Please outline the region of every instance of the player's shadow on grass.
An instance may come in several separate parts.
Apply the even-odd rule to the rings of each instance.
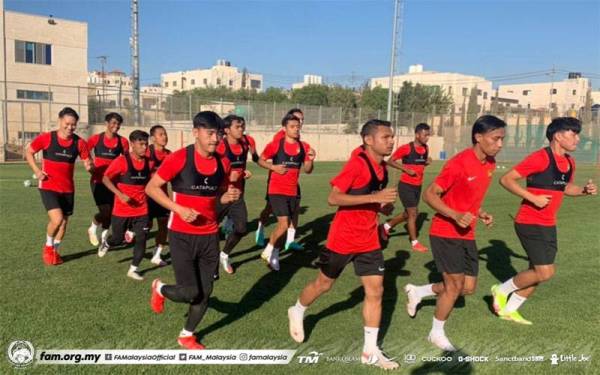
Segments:
[[[395,308],[397,304],[399,293],[397,286],[397,278],[401,276],[409,276],[411,272],[404,269],[407,259],[411,256],[409,252],[402,250],[398,250],[394,257],[385,261],[384,292],[382,302],[382,313],[379,336],[382,340],[388,330],[394,315]],[[334,304],[315,314],[309,315],[305,318],[304,324],[305,332],[305,343],[309,338],[311,333],[319,322],[327,317],[345,310],[351,309],[364,301],[364,290],[361,284],[360,286],[352,291],[348,299]],[[348,264],[344,272],[351,272],[352,265]],[[335,283],[329,293],[335,293]],[[360,280],[357,276],[357,281],[360,285]]]
[[[429,221],[428,217],[428,213],[422,212],[420,212],[417,217],[416,224],[417,233],[420,233],[423,226],[426,221]],[[392,233],[389,237],[407,236],[409,235],[408,230],[408,228],[406,222],[403,223],[404,232],[396,232]]]
[[[434,261],[430,261],[423,266],[429,270],[428,283],[435,283],[442,282],[443,280],[442,274],[438,271]],[[421,302],[418,306],[416,311],[418,312],[422,308],[426,306],[436,306],[436,297],[428,297]],[[459,296],[455,303],[454,308],[463,308],[465,305],[465,300],[464,296]]]
[[[459,357],[466,357],[470,355],[461,350],[453,352],[443,352],[436,356],[443,357],[451,357],[452,360],[442,362],[429,362],[425,363],[419,367],[412,369],[410,373],[411,375],[432,374],[470,374],[475,371],[471,362],[467,362],[459,361]]]
[[[517,274],[517,270],[512,265],[511,257],[524,260],[528,260],[528,256],[521,255],[516,253],[511,249],[507,245],[503,240],[489,240],[490,246],[480,250],[479,260],[480,259],[486,262],[486,267],[488,270],[498,281],[503,282]],[[495,313],[493,306],[493,299],[491,295],[487,295],[482,298],[486,303],[490,312]],[[486,257],[480,256],[482,255],[486,255]]]
[[[314,268],[313,261],[318,255],[318,246],[327,236],[328,225],[334,214],[327,214],[304,225],[303,230],[312,232],[305,239],[305,250],[288,252],[286,257],[281,257],[280,262],[281,268],[278,272],[270,271],[263,275],[242,297],[240,301],[234,302],[221,301],[216,297],[210,297],[209,307],[227,315],[223,318],[198,332],[199,338],[234,323],[256,310],[282,291],[296,273],[303,268]],[[250,257],[250,260],[257,259],[261,256]]]

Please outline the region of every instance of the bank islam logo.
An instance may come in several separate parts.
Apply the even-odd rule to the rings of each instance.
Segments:
[[[18,340],[12,342],[8,347],[7,352],[8,360],[12,363],[15,368],[21,368],[25,367],[29,365],[33,362],[34,356],[34,349],[32,345],[29,341],[22,340]]]
[[[311,351],[305,356],[298,356],[298,361],[299,363],[310,364],[317,364],[321,355],[323,354],[316,351]]]

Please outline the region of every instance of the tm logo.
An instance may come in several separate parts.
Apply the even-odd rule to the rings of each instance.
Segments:
[[[311,364],[315,364],[318,363],[320,356],[324,353],[320,353],[316,351],[310,351],[307,356],[300,356],[298,357],[299,363]]]

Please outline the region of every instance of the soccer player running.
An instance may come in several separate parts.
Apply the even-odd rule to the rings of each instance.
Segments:
[[[255,237],[256,243],[260,246],[265,246],[264,226],[273,211],[268,200],[268,191],[265,197],[266,204],[259,217],[258,226]],[[297,210],[291,221],[286,234],[285,250],[303,250],[303,245],[295,241],[296,229],[298,227],[299,215],[299,210]],[[304,122],[304,113],[298,108],[293,108],[288,111],[286,115],[295,115],[300,121],[300,131]],[[283,138],[285,138],[285,127],[282,127],[273,137],[273,141],[278,141]],[[301,196],[299,188],[298,190],[298,199]]]
[[[331,180],[332,189],[328,198],[328,204],[339,207],[329,229],[326,248],[321,252],[318,263],[320,270],[315,280],[306,285],[295,305],[288,309],[289,329],[292,339],[299,343],[304,341],[303,319],[305,311],[314,301],[331,288],[348,263],[353,262],[355,273],[360,279],[364,289],[365,297],[362,311],[364,326],[364,344],[361,359],[362,363],[389,369],[396,369],[399,365],[385,356],[376,343],[381,319],[384,269],[384,257],[378,234],[378,212],[391,213],[397,192],[395,188],[386,188],[388,180],[386,164],[383,158],[393,152],[393,133],[390,122],[379,120],[370,120],[362,126],[360,133],[365,147],[363,152],[353,153],[341,172]]]
[[[300,119],[291,114],[287,114],[282,120],[282,125],[285,130],[285,137],[270,142],[265,148],[259,160],[259,166],[269,170],[268,185],[267,189],[269,205],[277,219],[277,225],[271,234],[269,242],[260,256],[268,264],[270,268],[276,271],[280,270],[279,259],[279,250],[282,244],[281,240],[298,213],[300,200],[299,196],[299,178],[301,167],[307,175],[313,172],[313,161],[316,154],[309,144],[299,140],[301,124]],[[272,163],[266,161],[271,159]]]
[[[165,266],[167,263],[162,260],[161,254],[166,245],[167,239],[169,210],[160,205],[150,198],[148,200],[149,230],[152,226],[153,220],[156,219],[158,229],[155,239],[156,247],[150,262],[159,266]],[[154,165],[152,173],[153,175],[167,155],[171,154],[170,150],[166,148],[168,141],[168,136],[165,128],[161,125],[155,125],[150,128],[150,135],[152,143],[148,147],[146,155]],[[162,186],[164,192],[168,195],[168,184]]]
[[[114,194],[108,190],[102,182],[104,174],[110,163],[120,155],[127,153],[129,150],[129,144],[126,138],[120,136],[118,132],[123,122],[122,116],[114,112],[110,112],[105,117],[106,128],[104,132],[91,136],[87,142],[88,149],[94,154],[94,172],[91,178],[90,184],[96,206],[98,207],[98,213],[95,214],[88,230],[89,241],[94,246],[98,246],[100,242],[97,235],[98,225],[102,226],[101,240],[106,239],[111,220],[111,213],[114,201]]]
[[[130,227],[135,235],[133,239],[134,243],[134,255],[127,276],[135,280],[143,280],[138,269],[145,253],[148,228],[148,206],[145,191],[145,187],[150,179],[153,164],[146,156],[149,134],[140,130],[134,130],[129,136],[131,150],[113,160],[104,173],[102,181],[109,191],[117,197],[114,202],[111,218],[111,234],[101,241],[98,250],[98,257],[104,257],[110,248],[121,245],[125,239],[125,233]]]
[[[228,204],[240,199],[240,190],[229,185],[227,178],[230,168],[228,160],[220,157],[215,151],[219,141],[218,133],[223,121],[217,114],[211,111],[202,111],[193,118],[193,135],[196,142],[173,153],[166,158],[147,186],[146,193],[159,204],[171,211],[169,222],[169,242],[171,258],[176,280],[176,285],[164,285],[159,278],[152,282],[151,308],[156,313],[163,313],[165,297],[174,302],[190,304],[187,319],[178,339],[179,346],[189,349],[204,349],[204,345],[198,342],[194,332],[206,312],[213,287],[213,278],[219,267],[219,242],[216,203],[217,198],[223,204]],[[170,181],[173,194],[172,201],[165,193],[161,186]]]
[[[581,123],[578,119],[566,117],[552,119],[546,131],[546,136],[550,143],[549,146],[532,153],[502,177],[499,182],[505,189],[523,199],[515,219],[515,231],[530,260],[529,269],[519,273],[502,284],[492,286],[493,308],[500,318],[523,324],[533,324],[521,316],[518,310],[521,306],[532,294],[538,285],[551,279],[555,272],[555,259],[557,251],[557,239],[556,216],[562,204],[563,196],[584,196],[597,194],[597,187],[590,179],[584,187],[577,186],[573,182],[575,171],[575,160],[567,153],[575,151],[579,142],[579,134],[581,130]],[[520,179],[526,179],[526,189],[519,184]]]
[[[407,284],[404,289],[408,296],[407,311],[410,317],[414,317],[418,305],[423,298],[436,295],[437,299],[432,326],[428,339],[435,346],[445,351],[452,351],[456,350],[445,334],[444,326],[452,311],[455,303],[459,296],[473,294],[476,287],[478,272],[478,251],[475,241],[475,230],[478,218],[487,226],[493,225],[493,217],[480,208],[491,181],[495,166],[495,155],[501,150],[505,133],[506,122],[489,114],[477,118],[472,128],[472,147],[459,152],[446,163],[440,173],[424,192],[423,200],[437,212],[432,220],[430,231],[430,241],[432,253],[438,272],[442,272],[443,282],[418,286]]]
[[[80,157],[87,171],[92,172],[92,167],[86,142],[74,133],[76,129],[79,117],[76,111],[69,107],[65,107],[58,113],[58,125],[57,130],[40,134],[32,141],[25,154],[26,159],[28,163],[39,182],[38,186],[42,201],[49,218],[46,235],[46,243],[43,249],[42,258],[45,265],[58,265],[63,263],[58,251],[65,234],[69,216],[73,215],[74,201],[74,183],[73,179],[75,160]],[[37,166],[34,155],[42,149],[42,169]]]
[[[388,238],[391,230],[397,225],[406,220],[407,222],[409,237],[413,251],[422,252],[426,252],[429,250],[417,240],[417,226],[418,208],[421,192],[425,167],[431,163],[427,143],[430,136],[430,126],[424,123],[420,123],[415,128],[415,138],[412,142],[402,145],[392,154],[390,166],[396,166],[396,160],[401,160],[401,164],[397,166],[403,171],[398,184],[398,189],[399,197],[405,209],[403,213],[394,217],[383,224],[383,231],[385,238]]]
[[[216,151],[222,158],[226,158],[229,162],[231,167],[230,180],[235,188],[240,190],[241,194],[240,199],[232,203],[226,205],[222,205],[217,202],[219,222],[225,215],[231,220],[233,229],[227,236],[223,249],[220,253],[220,263],[224,270],[229,274],[235,273],[230,263],[229,255],[233,249],[247,233],[247,220],[248,216],[246,204],[244,198],[245,180],[251,178],[252,173],[246,169],[247,163],[248,153],[251,149],[256,147],[253,139],[248,136],[244,135],[245,125],[242,117],[234,115],[229,115],[223,119],[224,125],[224,137],[217,147]]]

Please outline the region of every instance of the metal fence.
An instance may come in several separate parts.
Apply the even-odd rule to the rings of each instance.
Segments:
[[[114,111],[124,116],[124,126],[133,126],[134,112],[132,90],[97,86],[82,87],[58,85],[43,85],[20,82],[0,82],[0,90],[4,91],[5,83],[8,99],[0,102],[6,139],[4,152],[5,160],[23,160],[23,148],[37,135],[54,127],[57,114],[64,106],[72,106],[81,116],[78,132],[85,137],[90,125],[102,124],[106,113]],[[327,134],[356,134],[367,119],[387,117],[385,111],[362,107],[349,108],[306,105],[299,103],[258,102],[247,100],[230,101],[219,98],[205,98],[189,95],[171,95],[161,92],[161,88],[151,88],[141,94],[141,127],[149,127],[155,124],[180,128],[190,123],[195,113],[204,110],[212,110],[223,116],[233,113],[245,117],[249,132],[267,132],[279,129],[281,119],[290,108],[298,107],[303,110],[305,117],[303,132]],[[505,120],[508,126],[504,150],[499,156],[500,161],[517,161],[530,152],[542,146],[545,141],[545,127],[555,116],[573,116],[582,119],[584,126],[581,136],[580,150],[575,154],[582,162],[599,163],[600,115],[584,110],[546,111],[501,107],[492,112],[470,113],[463,112],[441,113],[393,112],[392,120],[398,135],[410,135],[417,123],[426,122],[432,126],[434,135],[443,137],[445,154],[449,157],[470,144],[472,122],[481,114],[493,114]]]

